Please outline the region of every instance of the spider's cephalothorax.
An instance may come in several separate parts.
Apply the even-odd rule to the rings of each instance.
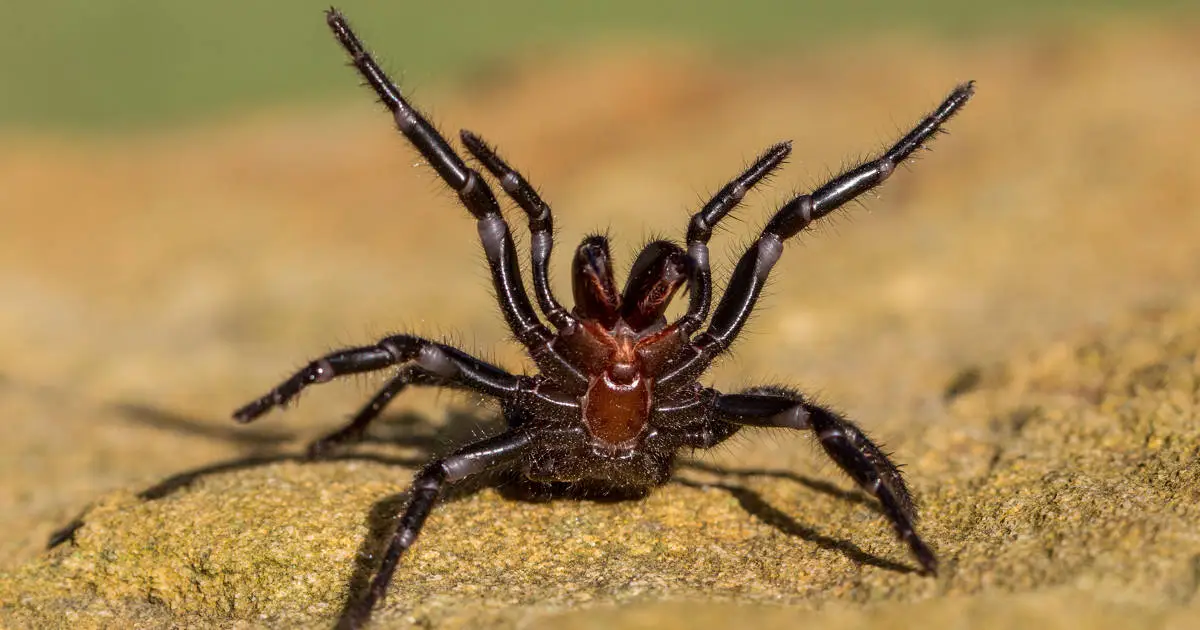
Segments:
[[[749,316],[785,242],[813,222],[883,182],[973,96],[973,83],[958,85],[942,103],[882,155],[846,171],[810,193],[797,196],[779,209],[736,265],[723,296],[713,309],[708,243],[715,225],[741,202],[748,190],[777,168],[792,150],[789,143],[774,144],[691,218],[684,249],[668,241],[652,241],[636,258],[623,292],[616,289],[606,238],[590,236],[576,249],[572,269],[574,307],[568,311],[552,294],[547,270],[552,246],[552,212],[532,186],[477,135],[463,130],[461,143],[527,215],[531,239],[533,290],[543,321],[526,292],[508,225],[491,188],[479,172],[469,167],[382,71],[337,11],[329,10],[326,21],[360,73],[392,113],[399,129],[474,216],[504,319],[538,368],[538,375],[515,375],[450,346],[410,335],[394,335],[369,346],[341,350],[317,359],[262,397],[235,411],[235,419],[246,423],[293,399],[304,387],[343,375],[399,366],[394,376],[344,427],[311,445],[310,454],[318,457],[337,445],[358,439],[391,399],[409,385],[449,387],[499,399],[507,430],[432,461],[416,475],[407,506],[368,593],[349,610],[349,626],[361,624],[385,592],[402,553],[414,542],[445,485],[485,471],[508,469],[534,482],[601,482],[618,488],[645,489],[667,482],[678,450],[711,448],[746,426],[791,428],[811,432],[827,455],[863,489],[876,497],[899,538],[906,543],[926,574],[936,572],[936,556],[915,532],[916,509],[897,467],[855,424],[786,387],[767,386],[727,395],[698,383],[713,361],[730,347]],[[671,297],[686,284],[690,296],[685,314],[671,323],[664,318]]]

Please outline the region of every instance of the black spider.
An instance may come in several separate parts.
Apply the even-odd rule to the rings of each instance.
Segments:
[[[451,387],[499,399],[508,429],[429,463],[415,477],[407,506],[366,596],[348,612],[351,627],[363,623],[385,592],[403,552],[413,544],[444,486],[488,470],[509,469],[534,482],[597,482],[621,489],[658,487],[669,479],[678,450],[714,447],[745,426],[778,427],[812,431],[827,455],[861,487],[876,497],[900,539],[908,545],[925,573],[936,572],[936,555],[915,533],[916,507],[896,465],[852,422],[785,387],[761,387],[726,395],[697,382],[714,360],[729,348],[749,316],[773,266],[783,252],[784,241],[857,196],[877,186],[937,132],[973,95],[973,82],[957,85],[944,102],[881,156],[844,172],[809,194],[800,195],[782,206],[735,267],[725,292],[709,319],[712,291],[707,245],[715,225],[741,202],[747,191],[779,166],[790,152],[790,143],[778,143],[720,191],[690,220],[686,250],[668,241],[652,241],[638,255],[622,292],[615,287],[606,237],[590,236],[576,249],[572,275],[575,306],[568,311],[553,295],[547,273],[552,243],[552,212],[530,184],[475,133],[461,131],[463,145],[528,216],[532,238],[532,275],[537,303],[554,330],[544,325],[527,296],[509,229],[488,183],[460,157],[382,71],[338,11],[330,9],[326,20],[355,67],[392,113],[400,132],[416,147],[474,217],[506,323],[538,368],[538,375],[514,375],[448,345],[409,335],[390,336],[370,346],[337,351],[314,361],[261,398],[234,412],[236,420],[247,423],[294,398],[304,387],[340,376],[401,365],[397,373],[345,427],[312,444],[309,452],[317,457],[337,445],[359,439],[389,401],[409,385]],[[686,283],[690,296],[686,314],[669,324],[663,315],[674,293]]]

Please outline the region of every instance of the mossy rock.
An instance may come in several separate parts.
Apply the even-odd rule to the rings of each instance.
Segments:
[[[1200,301],[1172,308],[1144,311],[1088,336],[957,379],[946,400],[952,426],[925,426],[909,471],[925,515],[920,528],[943,560],[936,580],[920,576],[869,500],[841,480],[783,471],[741,471],[705,464],[682,467],[678,481],[638,501],[516,501],[493,488],[464,492],[438,509],[411,555],[404,560],[377,620],[380,626],[591,628],[721,628],[753,622],[762,628],[817,624],[821,627],[1006,627],[1032,619],[1048,627],[1200,627],[1195,610],[1200,562]],[[9,627],[330,626],[353,591],[362,590],[413,469],[370,453],[321,464],[282,458],[251,460],[153,493],[108,495],[89,506],[69,541],[4,576],[0,585],[0,615]]]

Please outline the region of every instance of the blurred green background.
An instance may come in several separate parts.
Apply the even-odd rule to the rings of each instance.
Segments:
[[[0,46],[0,127],[79,131],[140,129],[216,116],[248,106],[359,97],[345,86],[352,79],[325,31],[319,12],[328,4],[319,0],[164,2],[149,0],[53,0],[8,3]],[[907,1],[857,0],[838,2],[763,0],[619,0],[579,2],[442,0],[438,2],[346,0],[340,4],[387,65],[411,80],[476,76],[513,54],[531,54],[603,41],[693,40],[735,57],[820,45],[823,40],[884,29],[918,29],[940,37],[969,37],[986,31],[1112,16],[1113,12],[1181,11],[1194,3],[1174,0],[1095,0],[1091,2],[1039,2],[1032,0],[980,3],[928,0]]]

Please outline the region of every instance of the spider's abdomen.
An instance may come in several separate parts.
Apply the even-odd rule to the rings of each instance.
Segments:
[[[590,435],[596,440],[616,449],[632,447],[636,440],[645,430],[651,409],[651,384],[633,365],[619,364],[613,368],[591,376],[588,389],[582,400],[582,419]]]

